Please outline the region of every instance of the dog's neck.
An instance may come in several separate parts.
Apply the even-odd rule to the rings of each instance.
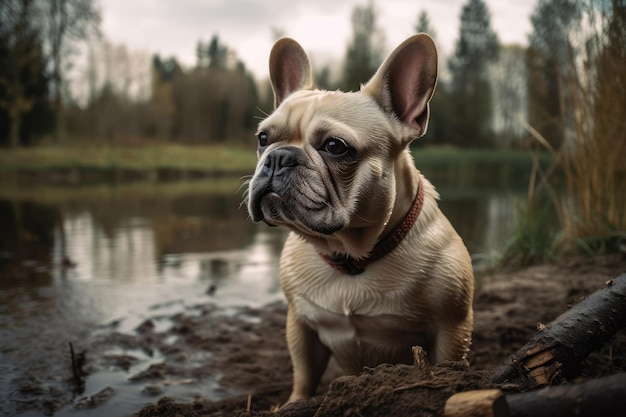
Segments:
[[[419,172],[414,166],[411,156],[407,153],[406,157],[399,159],[394,169],[396,186],[394,204],[388,218],[382,219],[377,226],[355,229],[348,229],[337,232],[336,240],[325,240],[317,243],[312,242],[324,260],[336,269],[344,273],[355,275],[361,272],[368,264],[390,252],[397,246],[416,221],[424,201],[425,188]]]
[[[419,182],[419,173],[418,180],[417,189],[413,203],[400,222],[393,228],[384,228],[387,232],[382,234],[366,258],[354,258],[348,255],[342,254],[327,255],[320,252],[320,257],[332,267],[343,274],[354,275],[358,275],[365,271],[368,265],[382,258],[394,250],[402,241],[409,232],[415,223],[422,209],[424,202],[424,184]]]
[[[396,189],[394,204],[389,218],[386,222],[385,227],[380,234],[380,237],[387,236],[399,227],[414,203],[420,186],[420,172],[415,168],[413,159],[407,151],[402,158],[399,159],[395,165],[394,170]]]
[[[291,229],[315,248],[318,253],[327,258],[340,257],[362,260],[370,257],[377,244],[396,231],[403,224],[408,213],[414,208],[419,188],[424,188],[420,191],[427,195],[429,194],[419,171],[415,168],[414,163],[409,151],[405,149],[404,154],[398,158],[393,170],[395,183],[391,208],[375,221],[368,224],[344,228],[330,235],[324,235],[317,233],[311,233],[305,230],[298,228]]]

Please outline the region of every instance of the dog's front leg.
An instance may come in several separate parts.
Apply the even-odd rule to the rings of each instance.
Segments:
[[[438,363],[445,361],[460,361],[467,360],[467,355],[471,342],[471,337],[473,325],[473,314],[470,310],[465,320],[461,323],[448,323],[441,325],[437,333],[436,339],[435,358],[435,362]]]
[[[329,349],[324,345],[320,341],[317,333],[299,319],[293,306],[289,306],[287,317],[287,321],[286,336],[294,370],[293,385],[293,389],[288,401],[289,402],[300,399],[310,398],[314,394],[321,377],[327,366],[331,353]]]

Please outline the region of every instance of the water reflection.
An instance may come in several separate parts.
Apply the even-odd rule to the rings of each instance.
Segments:
[[[247,305],[258,306],[282,298],[277,282],[276,259],[285,232],[252,224],[243,210],[239,210],[240,197],[235,188],[215,192],[215,184],[195,184],[194,190],[181,192],[174,183],[167,189],[91,189],[34,189],[0,196],[0,415],[15,415],[22,409],[46,410],[46,401],[52,396],[65,403],[72,398],[67,388],[71,379],[68,351],[68,341],[80,349],[98,327],[114,323],[117,332],[131,332],[145,319],[154,315],[173,314],[195,304],[212,301],[225,308]],[[94,373],[87,386],[99,390],[94,381],[103,379],[103,373]],[[125,407],[137,407],[146,399],[139,396]],[[118,384],[124,384],[125,377],[118,375]],[[106,384],[116,386],[110,379],[104,378]]]
[[[515,220],[517,203],[525,194],[525,188],[511,189],[507,187],[495,188],[466,189],[460,190],[453,187],[438,187],[441,197],[439,206],[463,239],[476,265],[486,262],[493,262],[511,236],[511,231]]]
[[[51,247],[55,241],[55,230],[61,222],[61,212],[54,206],[39,204],[29,201],[18,201],[0,200],[0,266],[1,270],[0,288],[9,288],[16,284],[28,286],[37,285],[46,285],[50,283],[50,276],[48,272],[51,266],[52,258]]]
[[[44,411],[46,406],[35,392],[57,393],[60,400],[68,401],[66,387],[71,376],[67,363],[67,343],[72,340],[80,349],[81,340],[88,340],[94,329],[114,323],[118,332],[133,332],[145,318],[175,313],[198,303],[214,302],[226,311],[243,306],[259,306],[282,298],[278,282],[277,262],[286,233],[281,229],[251,224],[245,210],[239,208],[241,196],[236,193],[239,183],[219,184],[208,181],[192,184],[154,184],[111,187],[98,186],[73,188],[3,189],[0,193],[0,399],[0,415],[12,415],[19,411],[29,389],[34,391],[29,407]],[[459,189],[439,185],[442,209],[462,236],[473,254],[488,253],[500,248],[507,240],[514,215],[512,193],[501,189]],[[101,389],[96,382],[104,378],[106,384],[113,383],[96,372],[87,384],[95,390]],[[127,399],[126,410],[142,403],[144,398]],[[33,388],[32,379],[41,382]]]

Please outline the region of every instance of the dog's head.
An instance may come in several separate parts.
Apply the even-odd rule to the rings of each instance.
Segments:
[[[393,211],[397,190],[396,185],[407,164],[412,165],[407,144],[426,133],[429,111],[429,101],[434,91],[437,77],[437,53],[432,39],[425,34],[410,37],[391,53],[370,81],[357,92],[313,90],[309,59],[300,45],[292,39],[281,39],[274,45],[270,57],[270,77],[275,97],[275,111],[260,123],[258,130],[258,163],[248,189],[248,209],[252,220],[286,226],[314,244],[322,251],[348,254],[355,257],[365,257],[383,230]]]

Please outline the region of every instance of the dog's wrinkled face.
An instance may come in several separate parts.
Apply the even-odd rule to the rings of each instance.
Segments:
[[[394,192],[392,159],[390,158],[392,129],[388,120],[371,97],[361,93],[326,92],[304,90],[292,95],[270,116],[261,123],[257,134],[259,161],[249,188],[249,211],[254,221],[263,221],[272,225],[285,225],[304,235],[319,234],[327,235],[348,227],[353,228],[368,227],[380,221],[391,205]]]
[[[370,81],[359,92],[323,91],[312,89],[310,62],[298,42],[285,38],[275,43],[270,56],[270,77],[275,98],[275,111],[261,123],[257,132],[259,161],[248,188],[247,202],[250,215],[254,221],[264,221],[269,224],[286,226],[326,252],[346,253],[357,257],[366,255],[390,219],[396,196],[396,181],[399,165],[413,163],[407,150],[409,142],[425,133],[428,119],[428,103],[434,91],[437,75],[436,49],[431,39],[425,36],[416,36],[406,41],[393,52]]]

